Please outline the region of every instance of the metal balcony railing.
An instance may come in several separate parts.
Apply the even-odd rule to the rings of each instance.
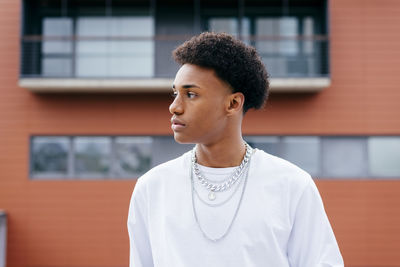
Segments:
[[[25,78],[154,78],[173,78],[179,66],[171,59],[171,51],[191,36],[167,36],[157,35],[153,37],[124,36],[118,37],[97,36],[93,37],[75,36],[31,36],[22,36],[21,43],[22,50],[21,59],[21,68],[20,77]],[[324,35],[314,35],[312,36],[240,36],[243,41],[257,48],[271,76],[276,78],[303,77],[329,77],[329,47],[328,37]]]

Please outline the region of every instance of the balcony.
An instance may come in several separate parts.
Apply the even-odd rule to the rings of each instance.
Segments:
[[[116,36],[23,36],[22,41],[23,56],[19,85],[34,92],[161,92],[170,90],[173,78],[179,67],[171,58],[171,51],[191,36],[163,36],[159,35],[154,37]],[[266,66],[271,76],[271,92],[314,92],[319,91],[329,86],[330,82],[327,62],[321,59],[327,58],[327,36],[297,36],[293,37],[273,36],[245,36],[241,38],[247,43],[256,47]]]
[[[250,0],[235,2],[197,0],[184,2],[175,0],[161,1],[107,1],[83,1],[45,2],[37,0],[24,0],[24,20],[21,39],[21,65],[19,85],[34,92],[161,92],[169,90],[178,67],[171,57],[171,51],[180,44],[192,36],[203,31],[228,32],[256,48],[263,60],[271,77],[271,91],[288,92],[315,92],[330,86],[329,71],[329,46],[327,20],[327,5],[325,0],[315,1],[293,1],[283,6],[277,2],[267,2]]]

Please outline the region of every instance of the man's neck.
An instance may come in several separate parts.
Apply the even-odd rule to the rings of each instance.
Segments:
[[[213,144],[197,144],[196,152],[197,162],[202,165],[205,166],[217,168],[230,167],[238,166],[243,159],[245,152],[245,147],[244,142],[241,135],[234,138],[226,138],[223,140]]]

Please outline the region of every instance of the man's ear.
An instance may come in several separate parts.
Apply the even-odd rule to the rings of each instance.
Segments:
[[[234,93],[229,96],[229,105],[227,110],[229,114],[233,115],[234,114],[239,112],[242,113],[243,111],[243,107],[245,99],[243,93],[237,92],[238,93]]]

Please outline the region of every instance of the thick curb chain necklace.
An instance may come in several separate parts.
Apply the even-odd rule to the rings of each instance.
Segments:
[[[246,152],[244,157],[240,165],[233,172],[232,176],[221,182],[217,183],[206,178],[201,173],[198,166],[196,156],[196,146],[193,148],[191,160],[193,169],[195,174],[201,185],[203,185],[206,189],[210,191],[208,195],[208,199],[212,201],[216,199],[216,192],[222,192],[227,190],[231,188],[238,180],[242,175],[242,173],[248,163],[252,153],[252,149],[245,141]]]
[[[229,233],[234,222],[236,218],[243,199],[244,193],[246,188],[248,177],[250,166],[250,161],[251,153],[248,162],[248,168],[246,168],[246,174],[244,178],[244,183],[240,197],[239,202],[237,206],[232,219],[228,227],[224,233],[218,237],[217,238],[213,238],[206,234],[202,227],[201,227],[197,214],[196,206],[194,202],[194,196],[195,192],[194,188],[193,169],[193,164],[191,164],[190,173],[191,184],[192,190],[192,205],[195,221],[199,229],[204,237],[208,240],[213,242],[217,242],[221,240],[226,237]],[[191,151],[194,155],[195,151],[195,150]]]
[[[217,203],[210,203],[203,199],[200,194],[196,189],[194,185],[194,191],[197,196],[197,197],[201,202],[210,207],[218,207],[223,205],[230,201],[236,193],[241,186],[243,179],[240,179],[238,182],[237,186],[235,187],[231,193],[226,199],[221,202]]]

